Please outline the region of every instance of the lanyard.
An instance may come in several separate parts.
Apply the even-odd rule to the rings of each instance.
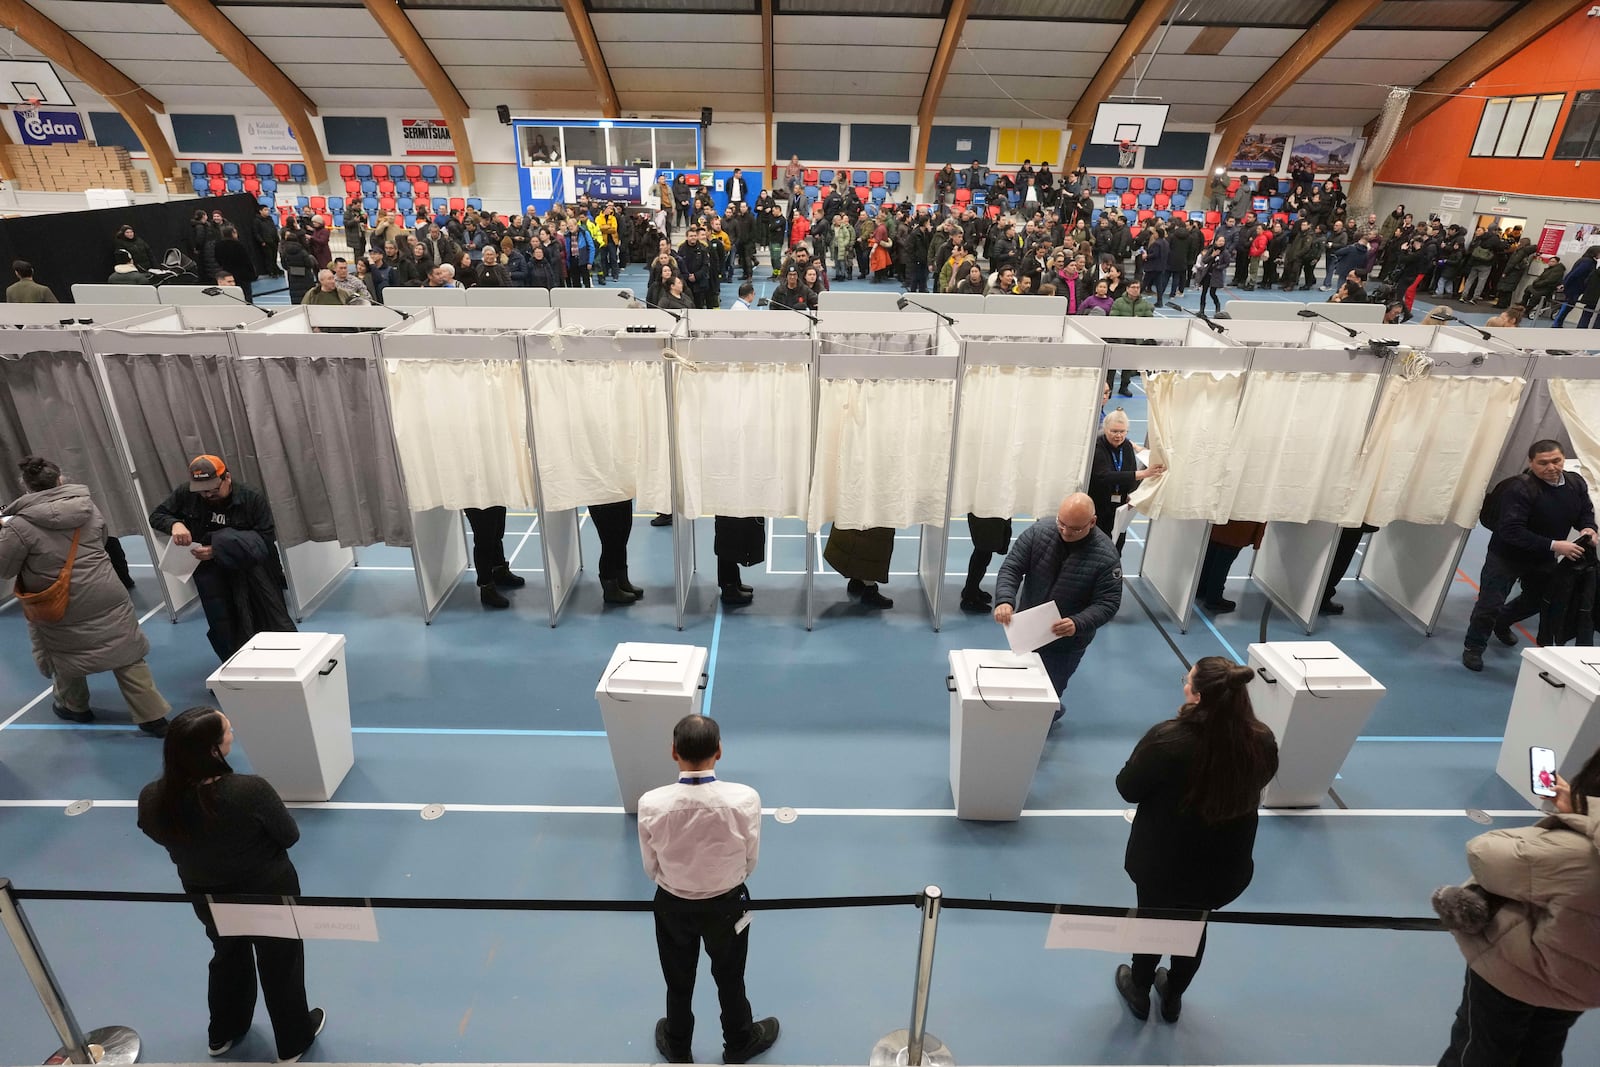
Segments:
[[[1124,458],[1123,449],[1119,447],[1112,450],[1111,456],[1115,470],[1120,473],[1124,465]]]
[[[680,776],[679,784],[694,785],[698,785],[712,783],[717,780],[714,774],[707,774],[705,775],[686,775]]]

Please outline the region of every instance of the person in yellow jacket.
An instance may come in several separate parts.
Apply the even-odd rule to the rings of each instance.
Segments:
[[[596,245],[600,253],[599,268],[599,280],[603,284],[608,274],[614,281],[620,278],[621,263],[618,230],[618,221],[614,206],[607,205],[595,220],[599,232],[596,238]]]

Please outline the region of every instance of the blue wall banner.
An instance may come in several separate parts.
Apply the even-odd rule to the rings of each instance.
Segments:
[[[603,167],[573,166],[574,194],[586,194],[592,199],[613,200],[636,204],[641,202],[640,170],[636,167]]]
[[[25,120],[14,111],[14,117],[18,118],[19,138],[24,145],[43,145],[84,141],[87,137],[84,120],[77,112],[47,111],[38,111]]]

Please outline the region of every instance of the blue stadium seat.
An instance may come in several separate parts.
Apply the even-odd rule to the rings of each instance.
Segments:
[[[1275,212],[1281,209],[1284,203],[1284,198],[1280,197],[1273,197],[1269,199],[1269,206],[1271,210]]]
[[[1106,195],[1104,199],[1104,206],[1108,209],[1115,209],[1120,210],[1122,203],[1122,198],[1121,194],[1113,192]]]
[[[310,198],[307,196],[296,196],[295,201],[296,211],[304,210],[310,206]]]
[[[1194,185],[1193,179],[1187,178],[1181,178],[1178,182],[1178,191],[1182,193],[1187,194],[1193,191]]]
[[[892,190],[898,189],[901,179],[900,171],[887,171],[885,174],[885,183],[888,188]]]
[[[409,197],[412,195],[413,189],[412,183],[407,180],[400,180],[395,183],[397,198],[402,196]]]
[[[1152,194],[1162,191],[1162,179],[1148,176],[1145,180],[1145,191]]]
[[[835,176],[835,172],[830,169],[823,169],[819,171],[819,183],[825,185],[829,185],[833,184]]]
[[[448,198],[440,197],[434,197],[431,202],[432,211],[436,214],[443,213],[448,210]]]
[[[478,211],[483,211],[483,203],[481,198],[471,197],[466,199],[467,206]]]
[[[1203,223],[1205,221],[1206,213],[1200,210],[1192,210],[1187,213],[1190,221]]]
[[[438,170],[436,165],[430,164],[425,164],[421,166],[421,174],[424,180],[430,184],[438,180]]]
[[[1009,204],[1013,209],[1020,205],[1022,198],[1022,194],[1014,190],[1007,194]]]
[[[1112,192],[1121,193],[1127,192],[1129,188],[1129,180],[1127,176],[1121,175],[1117,175],[1113,180]]]
[[[987,190],[983,189],[977,189],[972,192],[971,203],[975,210],[985,204],[987,197]]]
[[[887,190],[881,187],[873,187],[870,193],[870,201],[875,204],[882,204],[885,200],[887,196]]]
[[[306,166],[302,163],[290,163],[290,177],[293,182],[299,184],[305,184],[308,176]]]
[[[239,177],[240,173],[239,167],[236,162],[223,162],[223,176],[226,178],[234,178]]]
[[[207,172],[205,163],[200,161],[192,161],[189,166],[189,171],[193,177],[205,177]]]
[[[1153,207],[1153,195],[1148,192],[1138,194],[1137,203],[1139,209],[1149,209]]]
[[[397,201],[397,209],[404,214],[409,215],[413,214],[414,206],[412,199],[408,198],[399,198]]]
[[[342,214],[344,207],[344,199],[341,197],[328,197],[326,202],[329,211],[338,214]]]
[[[868,172],[864,170],[856,170],[852,172],[852,185],[856,187],[868,185]]]
[[[363,196],[376,196],[378,192],[378,186],[377,182],[369,178],[360,182],[360,186]]]
[[[268,196],[275,196],[278,187],[278,182],[272,178],[266,178],[261,180],[261,187],[262,193]]]
[[[403,164],[389,164],[387,170],[389,180],[398,181],[405,177],[405,169]]]
[[[192,182],[196,195],[203,197],[210,195],[209,184],[208,179],[204,177],[194,177]]]
[[[879,213],[879,206],[877,202],[873,202],[866,205],[864,210],[869,217],[876,217]]]
[[[1170,220],[1172,213],[1168,210],[1158,210],[1154,213],[1156,217],[1164,221]]]
[[[1181,191],[1173,194],[1170,199],[1171,205],[1174,209],[1181,209],[1185,208],[1187,201],[1187,197],[1185,193]]]
[[[268,163],[257,163],[254,168],[256,177],[262,179],[272,178],[274,175],[272,164]]]
[[[956,174],[956,188],[967,188],[967,183],[966,172],[962,171],[958,171]]]
[[[372,178],[372,167],[368,164],[363,163],[355,165],[355,175],[358,180],[364,181]]]
[[[369,221],[375,221],[375,216],[379,208],[379,202],[376,197],[368,196],[363,199],[363,206],[364,210],[369,217]]]
[[[226,189],[228,193],[238,193],[243,191],[243,183],[242,179],[236,177],[226,178]]]
[[[263,206],[270,208],[274,206],[271,197],[265,196],[258,197],[258,202]]]
[[[1096,225],[1103,211],[1099,208],[1094,208],[1091,212],[1091,221],[1090,219],[1091,226]]]

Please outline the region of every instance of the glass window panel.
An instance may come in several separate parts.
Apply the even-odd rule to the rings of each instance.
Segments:
[[[1473,156],[1492,156],[1510,100],[1503,98],[1491,98],[1486,102],[1485,107],[1471,152]]]
[[[1494,151],[1495,156],[1515,156],[1518,152],[1530,118],[1532,114],[1535,99],[1530,97],[1519,97],[1511,100]]]
[[[611,157],[613,165],[635,165],[652,166],[654,158],[652,129],[647,127],[617,126],[610,130],[612,153]]]
[[[1554,155],[1555,159],[1575,159],[1594,158],[1597,150],[1596,137],[1600,132],[1600,90],[1587,90],[1576,95]]]
[[[1525,136],[1522,143],[1521,156],[1528,158],[1543,158],[1547,150],[1552,132],[1564,100],[1564,95],[1548,95],[1539,98],[1537,102]]]
[[[531,166],[559,165],[561,147],[560,128],[553,126],[519,126],[523,164]]]
[[[607,131],[598,127],[562,127],[565,145],[563,162],[569,165],[588,165],[603,166],[607,164],[607,152],[604,135]]]
[[[658,169],[698,169],[696,130],[689,128],[659,128],[655,131],[656,145],[655,163]]]

